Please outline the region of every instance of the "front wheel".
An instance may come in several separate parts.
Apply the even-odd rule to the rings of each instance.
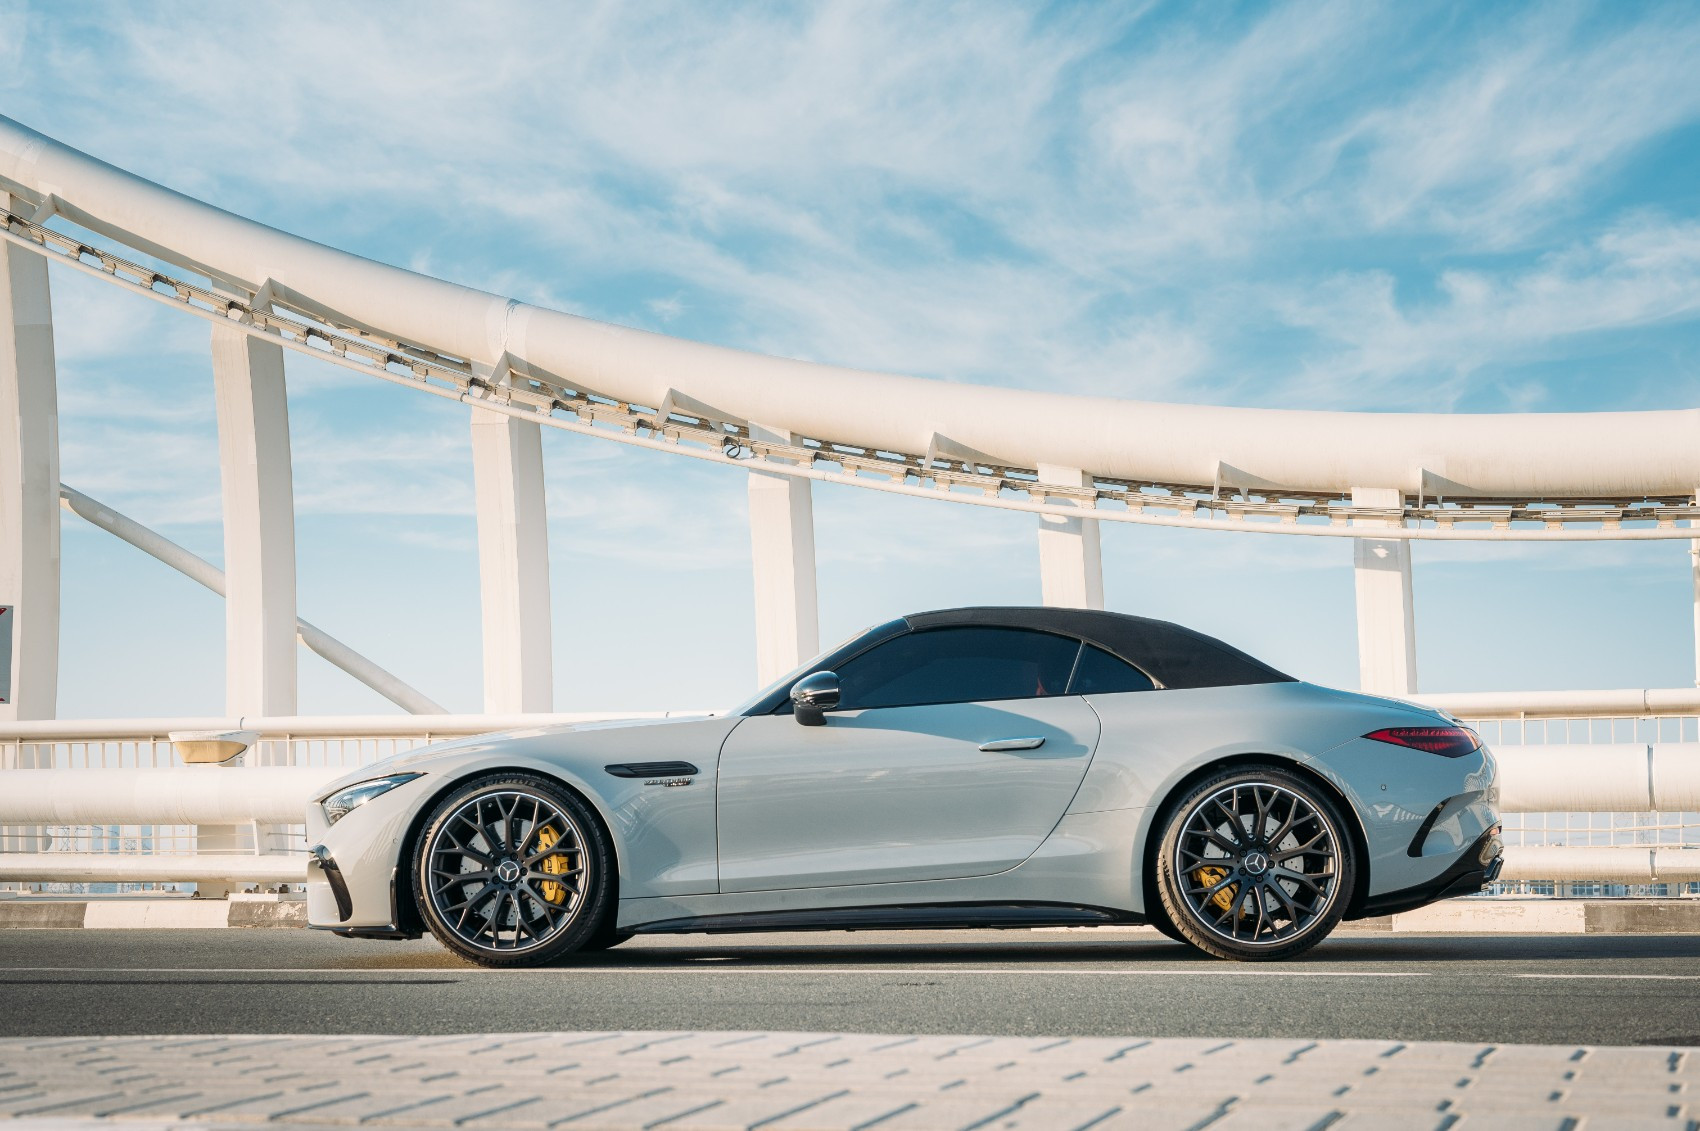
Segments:
[[[1269,766],[1228,771],[1196,786],[1176,806],[1166,826],[1157,861],[1158,888],[1164,911],[1187,942],[1217,957],[1238,960],[1290,959],[1316,945],[1339,923],[1352,892],[1357,865],[1355,850],[1338,807],[1311,783],[1288,771]]]
[[[526,774],[476,780],[452,792],[432,812],[416,845],[414,859],[415,893],[426,924],[443,945],[476,963],[505,967],[542,965],[582,947],[607,917],[614,858],[600,825],[583,800],[556,783]]]

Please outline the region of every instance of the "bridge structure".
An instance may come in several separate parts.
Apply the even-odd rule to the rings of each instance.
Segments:
[[[0,118],[0,748],[9,787],[0,793],[0,881],[288,882],[301,866],[289,819],[315,785],[350,765],[423,740],[566,716],[554,713],[543,429],[721,465],[748,480],[758,675],[772,680],[819,651],[812,494],[816,481],[1033,516],[1044,604],[1103,608],[1100,524],[1115,522],[1264,537],[1336,537],[1352,547],[1361,688],[1395,696],[1419,696],[1410,548],[1413,541],[1688,541],[1693,549],[1697,653],[1700,649],[1700,411],[1473,415],[1324,412],[1166,404],[964,384],[783,359],[592,321],[385,265],[220,210]],[[294,353],[465,406],[472,444],[482,609],[483,714],[459,717],[298,615],[285,359]],[[60,480],[51,270],[79,272],[209,324],[224,514],[223,570]],[[1612,853],[1529,853],[1512,870],[1525,878],[1685,883],[1700,880],[1700,855],[1676,844],[1700,827],[1700,692],[1689,689],[1425,697],[1487,726],[1497,747],[1523,746],[1507,763],[1508,810],[1638,814]],[[60,525],[67,512],[100,527],[225,596],[226,716],[199,720],[57,720]],[[297,645],[312,649],[408,713],[380,718],[305,719],[296,712]],[[183,763],[246,749],[243,775]]]

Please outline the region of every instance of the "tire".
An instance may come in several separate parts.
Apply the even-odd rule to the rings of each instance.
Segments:
[[[529,775],[513,774],[475,780],[451,792],[433,810],[412,850],[415,896],[425,924],[445,947],[474,962],[491,967],[542,966],[584,947],[612,913],[610,893],[615,872],[612,848],[592,810],[575,794],[553,781]]]
[[[1155,905],[1148,908],[1146,914],[1147,923],[1169,939],[1190,946],[1190,942],[1180,931],[1169,917],[1159,900]]]
[[[1272,766],[1238,768],[1215,776],[1190,789],[1173,808],[1166,824],[1155,867],[1161,908],[1186,942],[1211,955],[1228,960],[1257,961],[1293,958],[1321,942],[1341,920],[1353,890],[1358,862],[1346,821],[1336,804],[1313,784],[1289,771]]]

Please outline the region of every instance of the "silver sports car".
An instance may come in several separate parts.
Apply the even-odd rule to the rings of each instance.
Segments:
[[[1044,608],[968,608],[911,615],[864,631],[723,716],[537,729],[432,745],[343,778],[306,815],[314,858],[307,897],[312,925],[356,937],[417,938],[427,929],[453,951],[487,966],[531,965],[614,946],[638,933],[1147,923],[1198,949],[1226,959],[1286,959],[1318,944],[1341,920],[1396,912],[1483,888],[1501,868],[1495,761],[1474,732],[1436,710],[1300,682],[1219,641],[1171,623],[1105,612]]]

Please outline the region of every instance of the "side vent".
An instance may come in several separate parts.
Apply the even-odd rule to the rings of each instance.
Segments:
[[[694,764],[683,761],[658,761],[607,765],[603,768],[610,775],[623,778],[673,777],[687,777],[696,775],[701,772]]]

